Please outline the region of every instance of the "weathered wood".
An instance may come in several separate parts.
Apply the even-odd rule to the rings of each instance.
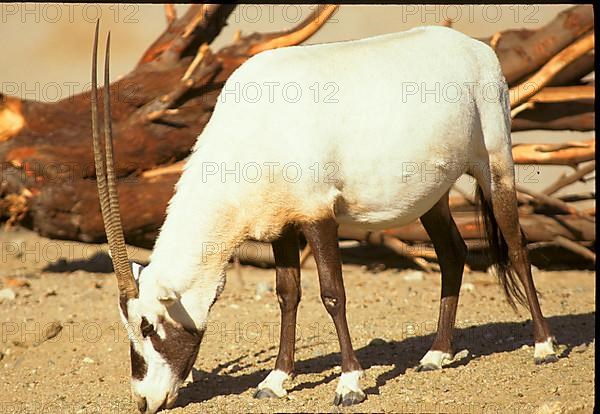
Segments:
[[[596,262],[596,256],[594,252],[587,248],[568,239],[560,235],[555,237],[555,243],[569,250],[590,261],[595,264]]]
[[[175,64],[184,57],[194,55],[200,45],[213,42],[225,25],[228,18],[235,8],[235,4],[210,4],[204,5],[196,4],[191,6],[181,18],[171,21],[164,33],[159,36],[144,53],[139,62],[138,67],[152,61],[155,66],[162,65],[166,66]]]
[[[338,233],[339,237],[342,238],[362,241],[375,246],[384,246],[398,255],[406,258],[413,262],[414,264],[427,272],[440,269],[434,269],[424,258],[436,259],[436,255],[434,249],[428,249],[416,248],[383,231],[367,231],[361,230],[347,226],[340,226]]]
[[[185,157],[210,117],[222,85],[232,72],[249,57],[263,50],[299,43],[317,31],[338,7],[324,4],[293,29],[270,33],[238,34],[230,45],[215,52],[208,46],[220,32],[234,5],[192,5],[182,17],[176,17],[172,8],[166,8],[168,27],[146,51],[132,72],[111,85],[117,174],[127,242],[142,247],[152,247]],[[0,95],[0,214],[11,222],[19,222],[49,237],[98,242],[105,238],[99,211],[90,140],[89,92],[56,103],[47,104]],[[514,114],[512,130],[547,129],[593,130],[595,121],[593,84],[582,84],[581,78],[594,70],[594,51],[588,51],[593,23],[591,6],[576,6],[562,12],[551,23],[537,30],[511,30],[498,33],[488,41],[495,48],[508,81],[513,86],[532,74],[538,88],[515,103],[528,102]],[[534,208],[531,197],[519,193],[522,223],[529,242],[557,245],[556,235],[577,244],[595,243],[594,224],[572,214],[553,214],[574,212],[570,202],[593,199],[595,194],[572,194],[552,199],[553,208]],[[358,232],[342,227],[340,235],[384,246],[416,261],[427,270],[429,265],[422,260],[436,257],[432,249],[414,245],[429,241],[419,222],[384,232]],[[576,165],[595,158],[595,144],[593,140],[555,144],[516,144],[512,150],[516,164]],[[452,196],[450,203],[460,230],[470,247],[484,246],[470,196]],[[587,165],[585,172],[575,173],[557,182],[551,188],[570,184],[595,169]],[[595,214],[595,208],[575,212],[588,216]]]
[[[550,86],[542,89],[528,100],[531,102],[539,103],[560,102],[566,102],[576,100],[584,100],[593,102],[595,98],[595,88],[593,84],[585,85],[554,87]]]
[[[567,9],[561,12],[551,22],[537,30],[512,30],[504,32],[497,42],[495,49],[500,61],[504,75],[511,86],[515,84],[542,66],[552,57],[594,27],[592,5],[582,5]],[[492,39],[487,39],[488,43]]]
[[[513,144],[513,159],[516,164],[561,165],[575,165],[582,162],[594,160],[595,156],[595,139],[583,141],[573,141],[556,144]]]
[[[570,63],[555,76],[548,84],[549,86],[572,85],[580,84],[582,78],[594,71],[595,57],[594,52],[590,52]]]
[[[561,213],[566,214],[571,214],[586,220],[593,222],[596,220],[593,217],[579,210],[575,207],[561,200],[546,194],[540,193],[524,187],[524,186],[517,184],[516,187],[517,191],[518,191],[532,197],[537,204],[542,205],[549,206],[557,210]]]
[[[574,241],[595,241],[595,224],[573,215],[561,215],[549,216],[537,214],[520,215],[520,221],[527,240],[531,242],[552,241],[557,234]],[[454,212],[453,217],[462,236],[465,240],[484,240],[483,226],[479,224],[478,212]],[[429,237],[420,222],[416,221],[404,227],[387,230],[387,233],[410,243],[429,241]]]
[[[594,32],[592,31],[574,42],[549,60],[535,74],[525,81],[510,89],[510,103],[513,108],[526,101],[537,93],[553,79],[557,74],[571,63],[594,49]]]
[[[545,109],[538,107],[532,110],[526,110],[520,113],[512,122],[512,132],[532,130],[556,130],[587,131],[591,131],[595,129],[595,112],[581,112],[577,103],[570,103],[561,107]],[[551,104],[540,104],[543,105],[553,105]]]
[[[563,176],[554,183],[541,192],[546,195],[551,195],[557,192],[563,188],[582,179],[586,175],[594,171],[595,171],[595,162],[592,162],[580,168],[573,173],[569,175]]]

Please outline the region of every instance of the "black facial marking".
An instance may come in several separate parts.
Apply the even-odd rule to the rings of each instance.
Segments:
[[[131,364],[132,378],[139,380],[142,380],[145,376],[147,372],[147,366],[145,361],[141,355],[137,353],[132,343],[130,345],[130,352]]]
[[[135,349],[132,343],[130,343],[130,354],[131,366],[132,378],[139,380],[142,380],[145,376],[147,372],[147,365],[144,359]],[[128,319],[128,309],[127,305],[129,300],[130,299],[122,295],[119,298],[119,306],[125,318]]]
[[[191,370],[196,359],[200,343],[203,337],[204,331],[193,330],[174,325],[169,322],[164,321],[162,325],[165,332],[165,338],[163,339],[158,335],[154,335],[150,336],[154,349],[167,361],[173,372],[181,381],[185,380]]]
[[[156,332],[155,331],[154,326],[148,322],[148,320],[144,317],[141,318],[141,323],[140,327],[142,335],[144,338]]]

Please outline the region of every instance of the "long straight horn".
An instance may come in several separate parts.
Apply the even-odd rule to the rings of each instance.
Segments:
[[[110,41],[110,33],[107,39],[105,59],[104,94],[104,127],[105,155],[100,141],[100,126],[98,110],[97,71],[97,50],[98,42],[99,22],[97,20],[94,37],[92,63],[92,85],[91,96],[92,130],[96,176],[102,215],[120,295],[127,299],[138,297],[138,289],[129,264],[123,233],[119,209],[118,195],[116,184],[113,161],[112,131],[110,111],[109,53]]]

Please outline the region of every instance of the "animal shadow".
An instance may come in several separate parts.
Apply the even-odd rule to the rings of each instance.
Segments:
[[[248,373],[238,374],[255,364],[242,362],[250,355],[243,355],[237,358],[227,361],[210,371],[194,371],[194,383],[182,388],[176,406],[184,406],[191,403],[205,401],[220,395],[241,394],[256,387],[265,377],[272,367],[255,369]],[[454,344],[457,351],[465,348],[469,350],[469,356],[443,369],[448,369],[467,364],[472,360],[484,356],[502,352],[512,352],[525,345],[533,345],[531,320],[523,322],[498,322],[455,329]],[[355,350],[364,370],[376,365],[393,365],[392,369],[385,372],[377,377],[375,386],[364,390],[368,394],[379,394],[379,388],[391,380],[405,373],[407,369],[416,367],[420,359],[429,348],[433,340],[433,334],[418,336],[414,336],[392,341],[378,341]],[[595,337],[595,312],[580,314],[554,316],[547,318],[559,344],[566,346],[566,350],[561,354],[566,358],[574,347],[592,342]],[[341,364],[340,357],[338,352],[314,357],[296,362],[295,369],[297,374],[320,373]],[[290,392],[313,388],[334,381],[340,374],[330,374],[317,381],[301,383],[292,388]],[[273,346],[258,352],[254,356],[275,351],[277,347]],[[530,362],[533,364],[533,353]],[[266,361],[275,357],[262,360]]]

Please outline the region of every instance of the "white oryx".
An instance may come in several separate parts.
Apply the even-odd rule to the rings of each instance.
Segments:
[[[347,405],[361,402],[366,397],[359,384],[361,368],[353,350],[345,314],[345,299],[336,229],[339,223],[375,229],[400,226],[420,218],[435,246],[442,271],[442,295],[438,332],[431,349],[421,361],[420,369],[439,369],[452,355],[451,339],[464,263],[467,249],[448,210],[448,192],[457,178],[466,172],[477,179],[490,240],[498,262],[498,274],[509,298],[525,300],[510,265],[522,283],[533,320],[536,362],[556,361],[554,340],[540,310],[518,221],[507,90],[497,57],[489,46],[449,28],[424,26],[412,30],[353,41],[284,48],[260,53],[243,64],[226,82],[209,123],[199,137],[177,186],[147,268],[132,270],[127,257],[119,214],[113,166],[108,91],[105,87],[105,152],[103,156],[99,132],[96,83],[97,28],[94,46],[92,103],[95,159],[102,211],[120,292],[120,312],[129,329],[132,370],[132,390],[141,412],[153,413],[171,405],[195,361],[211,307],[224,287],[225,269],[233,250],[248,238],[272,242],[276,263],[276,289],[282,311],[281,344],[275,368],[258,387],[256,398],[284,396],[284,382],[293,373],[296,314],[300,293],[297,229],[301,229],[312,247],[318,268],[323,303],[334,321],[341,348],[342,373],[333,403]],[[108,45],[104,83],[108,86]]]

